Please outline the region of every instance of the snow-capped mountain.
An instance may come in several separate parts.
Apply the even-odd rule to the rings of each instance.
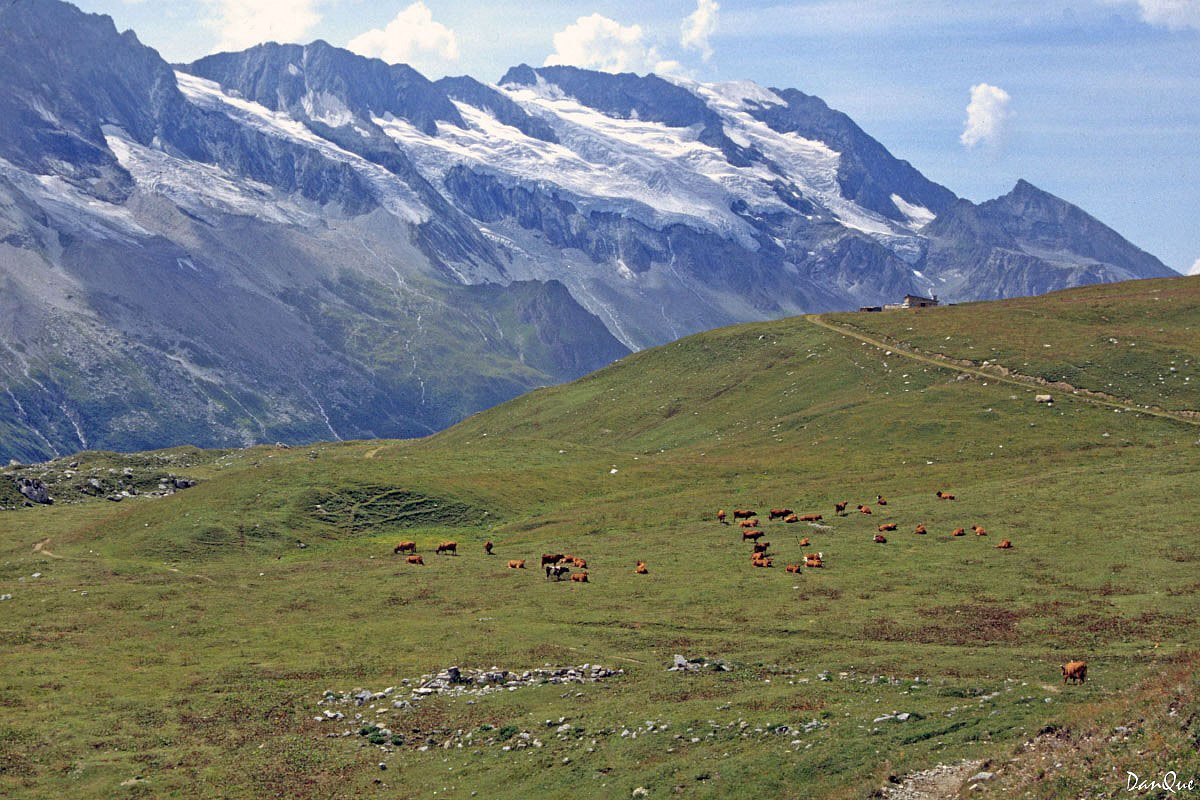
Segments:
[[[703,329],[740,321],[885,302],[910,292],[963,300],[1036,292],[1082,283],[1174,273],[1075,207],[1022,182],[1005,198],[975,206],[927,179],[817,97],[748,83],[712,84],[557,67],[515,67],[492,86],[465,76],[431,82],[410,67],[366,59],[326,44],[266,45],[173,67],[106,17],[87,15],[58,0],[0,1],[0,193],[0,455],[27,458],[87,447],[149,447],[188,441],[204,444],[425,433],[537,385],[575,377],[630,351]]]

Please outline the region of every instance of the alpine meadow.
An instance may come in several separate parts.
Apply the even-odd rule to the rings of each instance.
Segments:
[[[1200,791],[1200,280],[1178,268],[1193,239],[1196,86],[1177,54],[1200,40],[1193,0],[1021,0],[989,7],[946,2],[626,0],[495,8],[470,0],[0,1],[0,798],[229,798],[888,800],[1185,798]]]

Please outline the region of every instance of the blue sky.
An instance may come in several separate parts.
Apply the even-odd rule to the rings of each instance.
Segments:
[[[1005,193],[1020,177],[1075,203],[1181,272],[1200,267],[1200,0],[657,0],[489,0],[77,0],[82,9],[109,14],[172,61],[189,61],[219,49],[241,49],[263,39],[306,42],[318,38],[390,61],[408,62],[431,78],[463,73],[494,82],[514,64],[574,63],[595,68],[672,71],[704,81],[750,79],[764,85],[799,88],[846,112],[890,150],[960,195],[978,202]]]

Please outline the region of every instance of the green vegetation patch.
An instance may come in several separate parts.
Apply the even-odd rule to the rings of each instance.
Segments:
[[[377,485],[360,485],[314,490],[301,500],[301,506],[310,518],[346,533],[356,534],[388,528],[408,528],[442,526],[449,527],[466,527],[479,525],[488,518],[489,512],[461,501],[428,495],[396,487]]]

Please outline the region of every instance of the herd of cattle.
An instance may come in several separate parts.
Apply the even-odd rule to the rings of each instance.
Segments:
[[[735,509],[732,513],[733,519],[740,520],[742,540],[754,542],[751,557],[752,566],[758,568],[768,568],[773,566],[773,559],[768,552],[771,543],[758,541],[766,534],[759,528],[760,522],[756,511],[745,509]],[[817,513],[798,515],[790,508],[772,508],[768,516],[769,521],[780,519],[785,523],[811,522],[820,523],[824,515]],[[878,525],[873,539],[875,543],[886,544],[887,540],[883,533],[898,531],[899,523],[890,522]],[[819,568],[824,566],[823,552],[805,554],[804,568]],[[850,501],[835,502],[835,515],[846,516]],[[716,515],[717,522],[728,525],[728,515],[724,509],[719,509]],[[955,495],[938,490],[935,495],[938,499],[952,501],[956,499]],[[988,536],[987,529],[974,524],[971,529],[977,536]],[[998,549],[1013,549],[1012,541],[1004,539],[994,547]],[[869,515],[873,513],[870,505],[860,504],[856,508],[861,514]],[[926,535],[928,531],[924,523],[918,523],[913,531],[919,535]],[[799,564],[788,564],[785,570],[790,573],[799,573],[803,567]],[[966,529],[960,526],[952,532],[951,537],[965,536]],[[888,506],[888,501],[881,495],[876,495],[876,503],[880,506]],[[810,547],[811,541],[807,537],[800,540],[799,547]]]
[[[741,540],[752,542],[751,563],[754,568],[770,568],[774,566],[774,558],[769,552],[770,542],[760,541],[766,533],[761,530],[757,512],[749,509],[735,509],[732,514],[734,520],[740,520]],[[584,558],[564,553],[542,554],[540,564],[548,580],[560,581],[566,578],[575,583],[589,583],[588,563]],[[823,514],[813,513],[798,515],[790,508],[771,508],[768,515],[768,521],[780,520],[787,525],[802,522],[821,523]],[[1081,683],[1086,681],[1087,665],[1081,661],[1071,661],[1061,666],[1064,683],[1070,681]],[[805,554],[803,563],[786,564],[786,573],[797,573],[806,568],[821,568],[825,566],[824,553],[819,551]],[[402,541],[394,547],[393,554],[408,553],[406,563],[416,565],[425,565],[422,556],[416,553],[416,541]],[[878,525],[873,541],[882,544],[888,543],[884,533],[897,531],[900,523],[890,522]],[[435,554],[457,555],[458,542],[446,541],[436,545]],[[835,515],[848,516],[849,501],[835,503]],[[526,559],[510,559],[507,563],[508,569],[526,569]],[[649,574],[646,562],[638,559],[634,572],[641,575]],[[729,525],[726,510],[717,510],[716,519],[721,524]],[[972,525],[971,530],[977,536],[988,536],[988,531],[980,525]],[[935,496],[940,500],[954,501],[956,496],[939,490]],[[918,523],[913,530],[916,535],[926,535],[928,531],[925,523]],[[859,504],[856,509],[863,515],[872,515],[871,505]],[[483,546],[486,555],[493,556],[494,544],[489,539]],[[1013,546],[1009,539],[1003,539],[995,548],[1010,550]],[[949,535],[953,537],[966,536],[966,528],[958,527]],[[809,547],[812,543],[807,536],[799,541],[799,548]],[[877,506],[887,506],[888,502],[882,495],[876,495]]]
[[[588,563],[584,558],[569,554],[554,553],[541,555],[541,567],[545,570],[546,578],[558,581],[565,579],[578,583],[589,583]],[[425,565],[423,557],[416,553],[416,541],[401,541],[393,549],[393,554],[409,553],[405,562],[412,565]],[[444,554],[457,555],[458,542],[446,541],[436,545],[435,554]],[[511,559],[506,562],[509,569],[526,569],[526,559]],[[638,560],[634,570],[635,574],[645,575],[649,573],[645,560]],[[494,555],[494,543],[489,540],[484,543],[484,553],[489,556]],[[575,568],[579,572],[570,572]]]

